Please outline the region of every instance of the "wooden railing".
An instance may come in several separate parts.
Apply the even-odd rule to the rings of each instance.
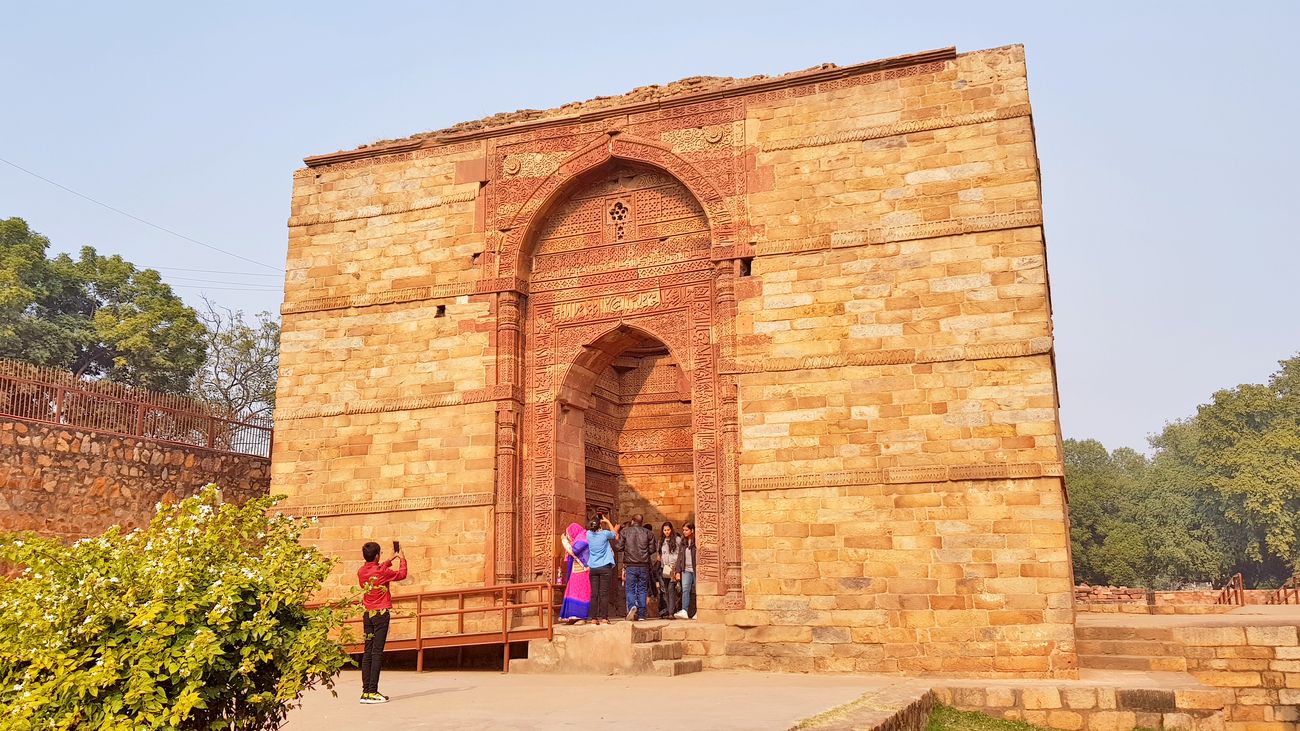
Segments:
[[[1300,605],[1300,575],[1295,575],[1289,579],[1269,596],[1267,600],[1267,604],[1290,604],[1293,602]]]
[[[1222,588],[1216,601],[1216,604],[1223,604],[1245,606],[1244,585],[1243,577],[1241,573],[1237,573],[1230,578],[1226,586]]]
[[[417,652],[416,671],[423,672],[425,649],[503,644],[503,672],[509,672],[510,644],[533,639],[553,639],[553,616],[554,586],[548,582],[532,582],[394,596],[386,652],[413,651]],[[360,642],[348,646],[348,652],[360,653],[364,646]],[[359,614],[346,622],[360,626],[364,618]]]
[[[202,403],[181,397],[158,394],[152,399],[133,397],[131,390],[124,387],[104,388],[88,383],[82,387],[52,378],[41,379],[10,370],[0,370],[0,413],[21,419],[108,433],[200,447],[213,450],[270,457],[273,435],[271,420],[265,417],[237,420],[204,409]],[[32,369],[34,375],[39,375],[40,370]],[[174,403],[171,407],[159,402]]]

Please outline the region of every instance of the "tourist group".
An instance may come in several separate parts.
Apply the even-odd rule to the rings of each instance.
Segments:
[[[626,618],[631,621],[646,620],[648,606],[653,606],[659,619],[693,619],[696,607],[694,599],[697,551],[694,524],[685,522],[679,535],[671,522],[664,522],[657,533],[644,523],[642,514],[634,515],[629,523],[614,525],[604,513],[597,513],[584,527],[576,523],[570,524],[561,539],[566,555],[562,579],[567,581],[559,619],[569,624],[608,624],[616,569],[625,588]]]

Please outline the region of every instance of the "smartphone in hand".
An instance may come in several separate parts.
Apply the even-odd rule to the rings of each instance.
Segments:
[[[396,554],[401,552],[400,541],[394,540],[392,546],[393,544],[393,553]]]

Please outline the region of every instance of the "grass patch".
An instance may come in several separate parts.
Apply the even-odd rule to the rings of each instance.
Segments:
[[[936,705],[931,714],[925,731],[1049,731],[1042,727],[1020,721],[998,719],[981,713],[962,711],[946,706]]]

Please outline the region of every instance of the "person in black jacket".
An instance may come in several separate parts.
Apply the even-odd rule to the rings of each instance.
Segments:
[[[620,534],[618,546],[623,556],[627,610],[627,619],[639,621],[645,620],[649,573],[654,547],[654,540],[650,530],[644,524],[642,515],[638,514],[632,517],[631,525]]]

